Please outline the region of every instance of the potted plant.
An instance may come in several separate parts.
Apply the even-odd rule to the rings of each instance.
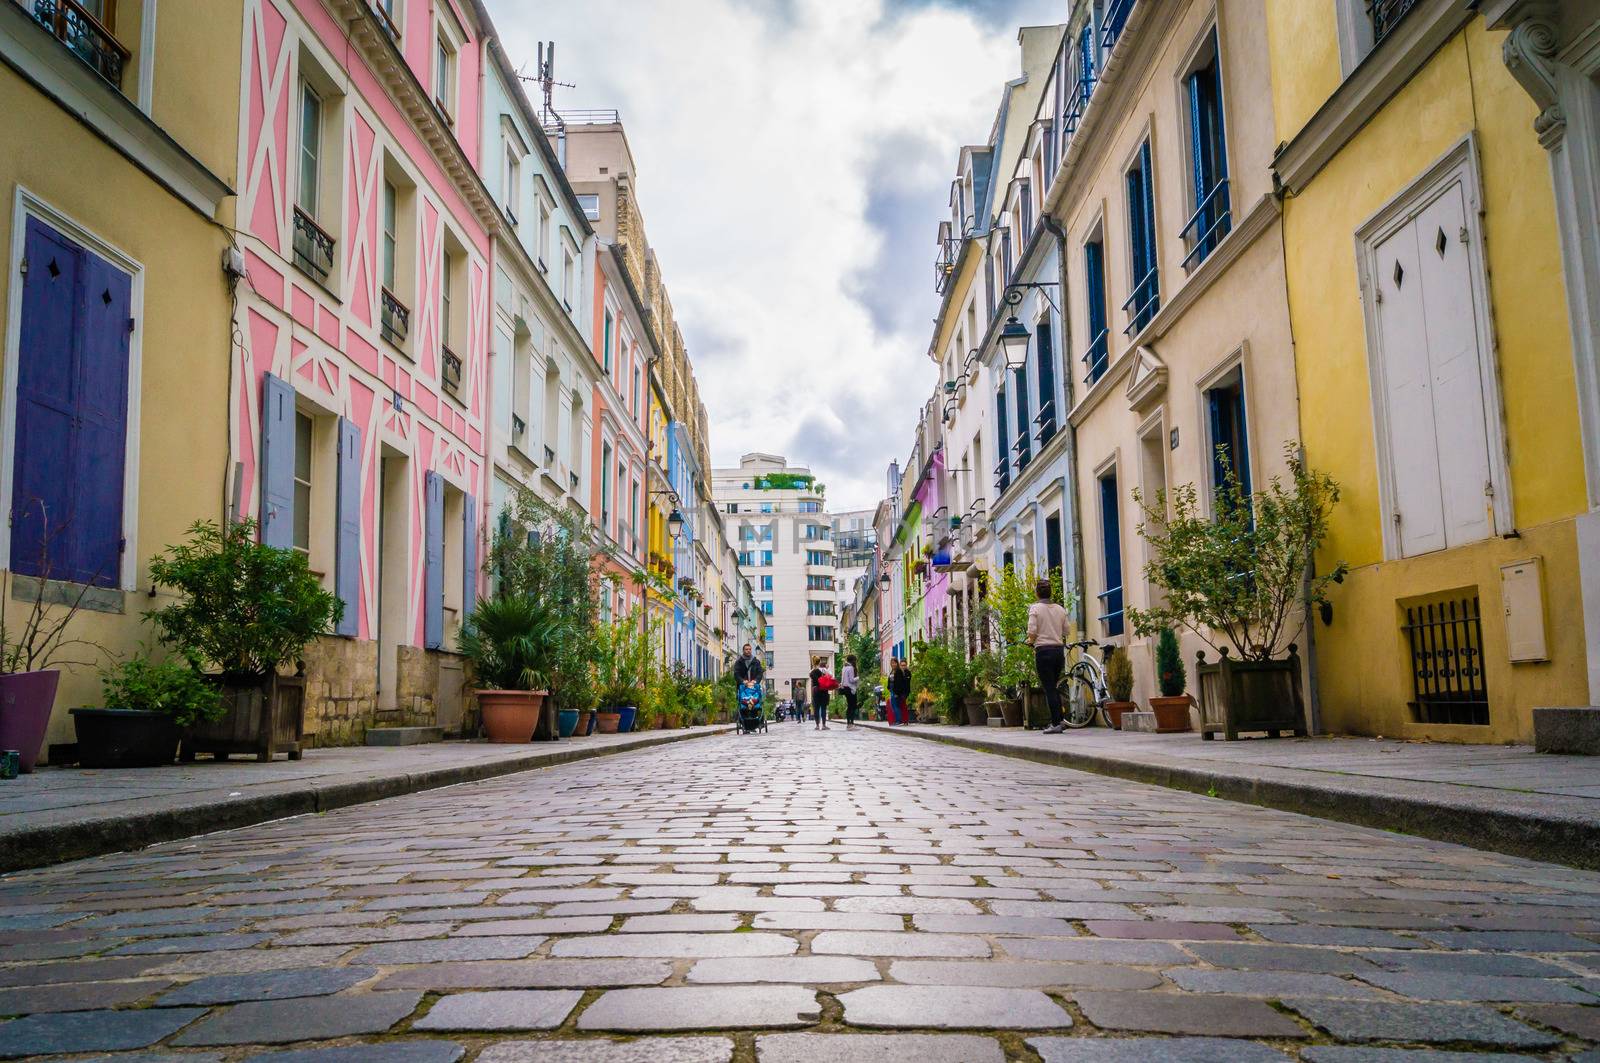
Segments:
[[[1158,733],[1184,732],[1190,729],[1190,698],[1186,693],[1186,674],[1177,637],[1171,628],[1164,627],[1158,632],[1155,659],[1158,687],[1161,696],[1149,698],[1149,703],[1155,716]]]
[[[1105,659],[1105,677],[1109,697],[1104,706],[1105,714],[1111,721],[1114,728],[1120,730],[1123,713],[1135,710],[1138,706],[1130,700],[1134,684],[1133,667],[1126,651],[1120,646],[1111,648]]]
[[[159,661],[144,653],[101,670],[104,707],[71,708],[77,741],[79,764],[85,768],[125,768],[158,766],[172,763],[176,757],[183,729],[218,718],[225,710],[219,685],[209,681],[192,662],[171,660]]]
[[[13,582],[19,578],[8,570],[0,584],[0,749],[17,750],[21,773],[32,773],[44,744],[59,682],[59,667],[89,663],[65,658],[62,653],[70,647],[86,647],[90,644],[66,637],[70,626],[91,588],[90,584],[58,584],[73,591],[68,602],[53,601],[50,594],[48,545],[51,535],[41,537],[38,567],[43,577],[28,577],[33,588],[31,601],[19,624],[7,623],[4,605],[17,597]]]
[[[604,733],[626,733],[633,728],[640,706],[645,703],[650,641],[641,630],[639,617],[631,615],[601,626],[597,643],[596,670],[599,711],[599,732]]]
[[[1300,663],[1293,640],[1311,607],[1326,603],[1328,585],[1342,580],[1347,568],[1341,561],[1328,572],[1317,574],[1315,560],[1340,490],[1334,479],[1307,466],[1295,443],[1284,445],[1289,480],[1274,475],[1262,491],[1245,492],[1230,466],[1226,449],[1219,448],[1216,461],[1224,474],[1209,513],[1203,509],[1193,483],[1159,493],[1137,528],[1152,548],[1145,577],[1165,590],[1165,604],[1149,610],[1129,609],[1135,628],[1145,636],[1171,626],[1185,627],[1220,655],[1218,663],[1207,663],[1203,650],[1197,657],[1201,730],[1207,740],[1220,731],[1230,740],[1242,731],[1305,733]]]
[[[191,525],[187,542],[169,547],[149,565],[153,583],[176,592],[177,600],[148,614],[161,642],[201,668],[209,668],[221,691],[223,710],[215,719],[198,719],[188,728],[183,745],[184,759],[206,751],[222,759],[233,753],[254,753],[264,762],[282,750],[299,760],[304,706],[304,677],[279,675],[280,665],[297,661],[311,641],[330,630],[342,614],[343,605],[310,571],[305,554],[256,542],[253,519],[223,524],[200,520]]]
[[[551,668],[565,634],[565,622],[532,598],[498,596],[481,600],[458,634],[458,647],[471,666],[477,685],[476,693],[485,730],[491,743],[509,744],[553,740],[559,733],[552,706],[546,707]]]

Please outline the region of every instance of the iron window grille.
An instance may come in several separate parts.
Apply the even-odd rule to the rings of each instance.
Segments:
[[[447,346],[441,345],[441,382],[444,388],[452,394],[458,394],[461,385],[463,368],[461,359]]]
[[[398,345],[404,341],[409,332],[409,310],[386,286],[381,291],[381,316],[380,327],[383,338],[393,344]]]
[[[1414,722],[1459,725],[1488,725],[1489,707],[1483,664],[1483,640],[1479,597],[1475,595],[1408,606],[1403,627],[1410,651],[1414,698],[1410,705]]]
[[[327,283],[333,267],[335,242],[333,237],[324,230],[301,207],[295,207],[293,214],[293,254],[295,264],[321,283]]]
[[[1385,38],[1408,12],[1415,6],[1417,0],[1367,0],[1367,11],[1373,26],[1374,46]]]
[[[132,53],[96,17],[75,0],[33,0],[32,16],[82,61],[113,86],[121,88],[123,70]]]

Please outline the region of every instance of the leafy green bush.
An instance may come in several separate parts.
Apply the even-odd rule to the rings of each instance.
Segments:
[[[189,528],[189,541],[170,547],[150,563],[152,582],[177,592],[181,600],[148,614],[163,644],[177,649],[188,659],[217,668],[228,683],[250,686],[265,681],[283,662],[296,659],[316,637],[329,631],[342,615],[343,602],[323,588],[308,566],[306,556],[298,551],[267,546],[254,540],[255,522],[249,519],[222,526],[210,521],[198,521]]]
[[[458,649],[471,662],[479,688],[522,691],[548,689],[554,681],[555,667],[568,631],[566,618],[531,598],[518,596],[483,599],[462,627],[458,637]]]
[[[1162,697],[1178,697],[1186,691],[1186,672],[1177,637],[1170,627],[1164,627],[1158,632],[1156,650],[1156,667],[1158,684]]]
[[[219,718],[224,712],[220,686],[204,677],[191,663],[171,660],[158,661],[144,653],[102,669],[100,675],[105,706],[109,708],[162,713],[171,717],[174,723],[183,726]]]

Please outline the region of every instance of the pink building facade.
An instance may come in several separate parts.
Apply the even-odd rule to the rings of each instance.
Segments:
[[[356,740],[374,722],[460,723],[460,663],[448,651],[478,592],[487,462],[491,243],[503,220],[478,175],[483,43],[490,27],[479,4],[439,0],[246,0],[237,225],[244,275],[238,279],[228,486],[235,513],[258,518],[263,541],[300,550],[346,608],[336,637],[324,638],[308,660],[308,734],[322,743]]]

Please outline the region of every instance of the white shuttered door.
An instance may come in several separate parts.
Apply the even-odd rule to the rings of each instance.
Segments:
[[[1393,495],[1386,518],[1395,522],[1400,556],[1410,556],[1483,539],[1493,534],[1492,499],[1486,490],[1491,475],[1479,344],[1465,225],[1465,196],[1461,183],[1452,183],[1415,218],[1374,248],[1376,314],[1382,351],[1382,372]]]

